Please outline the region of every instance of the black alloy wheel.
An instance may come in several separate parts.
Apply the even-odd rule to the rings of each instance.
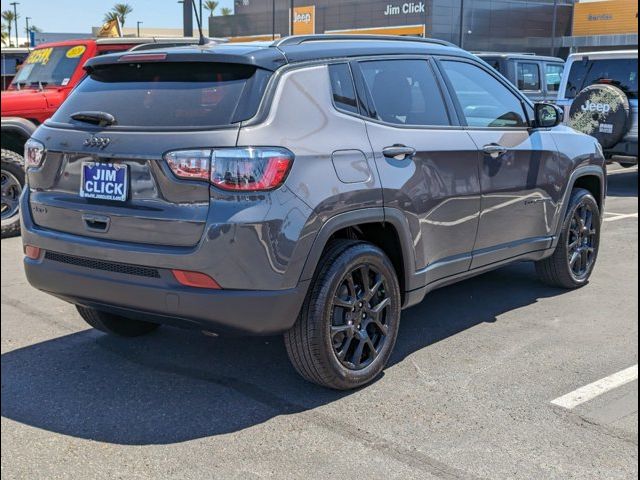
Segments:
[[[374,380],[383,370],[390,358],[397,338],[400,322],[402,299],[397,271],[390,259],[379,247],[363,241],[342,239],[330,241],[325,250],[296,323],[284,336],[288,355],[296,371],[306,380],[333,389],[346,390],[360,387]]]
[[[598,239],[598,231],[594,223],[594,213],[590,204],[583,201],[574,211],[567,238],[568,246],[568,256],[569,266],[574,277],[578,280],[582,280],[591,272],[596,256],[596,251]]]
[[[2,169],[0,174],[1,184],[1,217],[3,221],[16,215],[19,209],[19,198],[22,192],[22,186],[18,178],[8,170]]]
[[[591,192],[581,188],[577,188],[572,191],[568,209],[563,223],[557,246],[552,255],[536,263],[536,269],[541,279],[551,286],[569,289],[579,288],[587,284],[594,270],[599,252],[601,227],[601,219],[600,206]]]
[[[334,297],[332,322],[330,326],[330,332],[334,352],[338,360],[344,367],[354,370],[360,370],[371,364],[378,356],[388,336],[389,328],[387,324],[389,307],[391,303],[387,291],[388,280],[373,265],[363,264],[346,274],[340,283]]]

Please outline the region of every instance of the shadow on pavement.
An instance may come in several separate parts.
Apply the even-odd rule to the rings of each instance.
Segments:
[[[113,338],[88,330],[12,351],[2,355],[2,416],[35,427],[71,436],[119,444],[141,445],[174,443],[242,430],[275,417],[308,410],[336,401],[350,393],[326,390],[302,381],[289,364],[281,338],[211,338],[196,332],[163,328],[149,336],[131,340]],[[406,356],[483,322],[495,322],[499,314],[535,303],[538,299],[563,293],[537,282],[531,264],[519,264],[434,292],[421,304],[404,312],[400,333],[391,364],[401,362]]]
[[[612,197],[638,197],[638,170],[631,170],[630,172],[618,173],[608,176],[608,195]]]

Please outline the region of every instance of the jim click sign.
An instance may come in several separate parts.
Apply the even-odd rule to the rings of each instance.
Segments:
[[[425,5],[422,1],[418,3],[405,3],[401,6],[388,4],[384,13],[385,16],[392,16],[404,14],[404,15],[411,14],[426,13]]]

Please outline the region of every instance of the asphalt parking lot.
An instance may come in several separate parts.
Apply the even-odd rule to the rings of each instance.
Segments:
[[[611,168],[600,260],[590,286],[570,293],[539,284],[529,263],[508,267],[430,294],[422,304],[405,312],[394,356],[383,377],[367,388],[347,393],[328,391],[303,382],[289,365],[281,338],[213,338],[197,333],[164,328],[147,337],[131,340],[113,339],[87,328],[71,306],[29,287],[22,272],[20,238],[1,240],[2,318],[2,478],[251,479],[265,478],[414,479],[440,478],[535,479],[629,479],[638,477],[638,169]]]

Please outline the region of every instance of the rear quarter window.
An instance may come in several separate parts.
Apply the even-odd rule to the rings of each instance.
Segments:
[[[117,127],[222,127],[250,118],[256,113],[271,72],[246,65],[198,62],[183,62],[178,63],[142,63],[106,65],[96,67],[79,85],[54,115],[52,121],[62,123],[74,123],[70,118],[73,113],[90,110],[107,112],[115,117]]]

